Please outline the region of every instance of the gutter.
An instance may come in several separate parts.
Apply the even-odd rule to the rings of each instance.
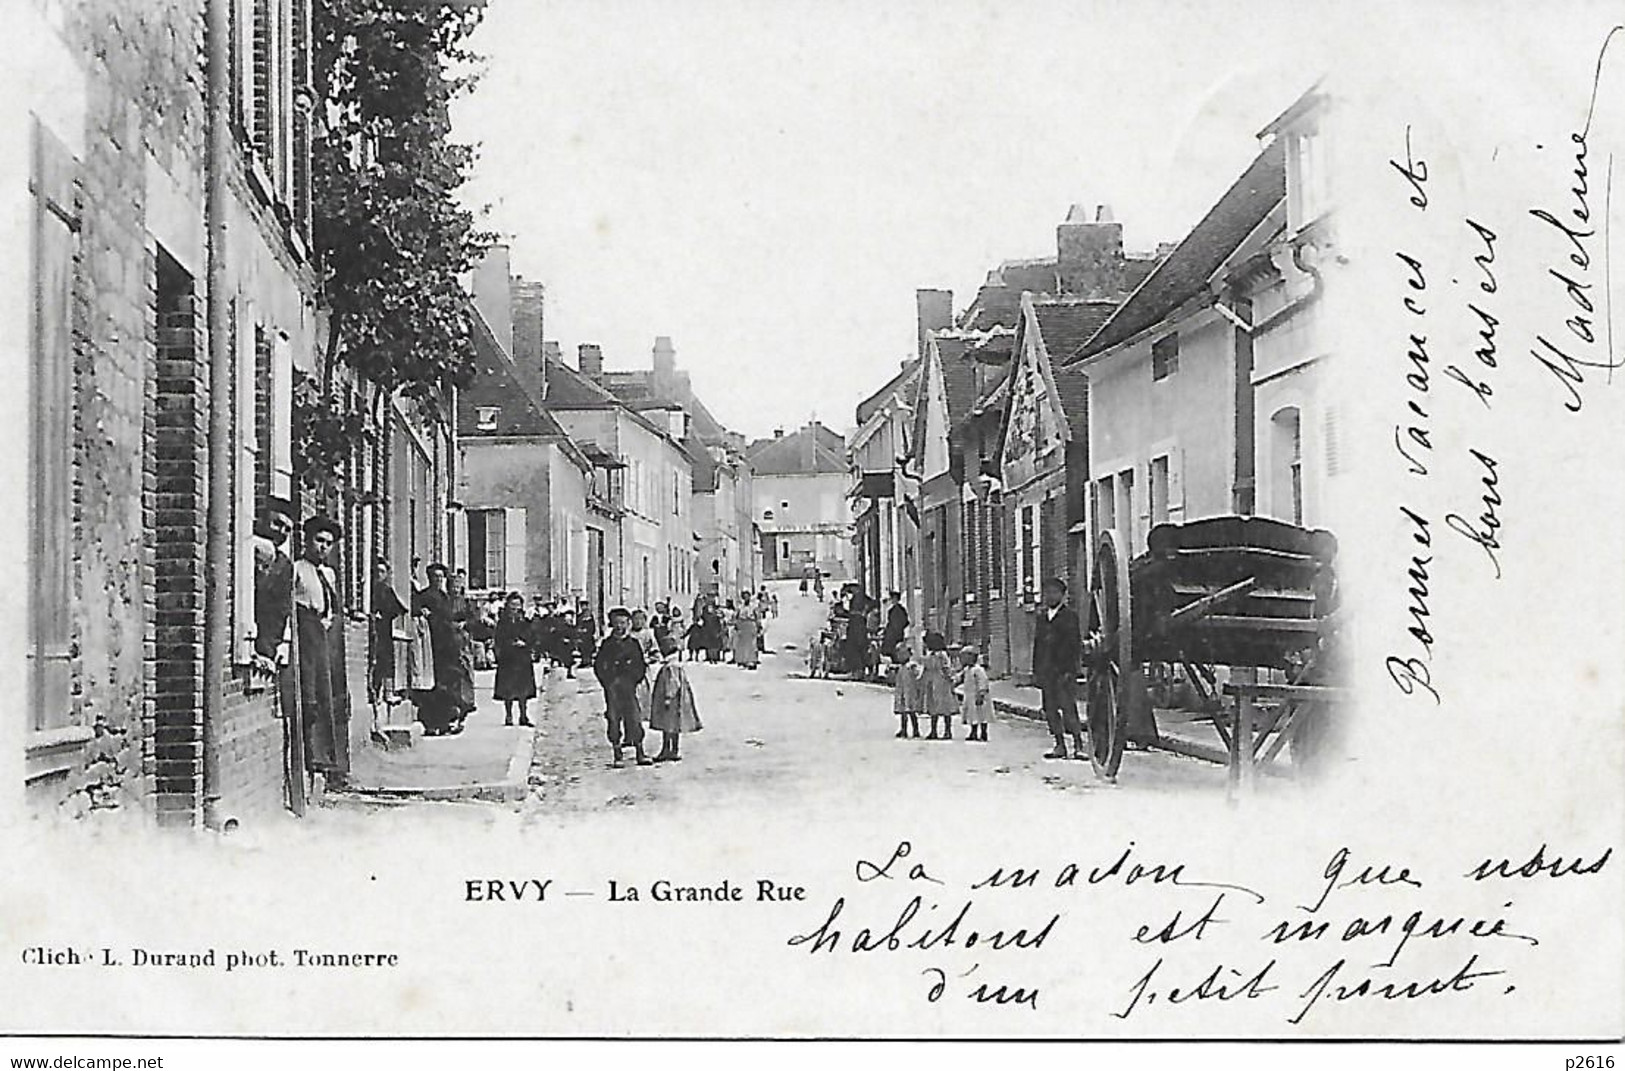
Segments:
[[[206,316],[209,352],[208,493],[206,519],[204,637],[202,696],[202,817],[206,828],[230,831],[237,819],[219,814],[218,722],[222,715],[230,620],[230,578],[227,562],[229,548],[232,343],[228,313],[226,266],[226,168],[230,147],[227,74],[227,0],[208,0],[206,11],[207,76],[206,81],[207,130],[205,219],[207,250]]]

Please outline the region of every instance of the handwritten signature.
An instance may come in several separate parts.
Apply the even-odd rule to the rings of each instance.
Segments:
[[[1528,211],[1559,237],[1566,265],[1548,267],[1547,274],[1560,284],[1571,314],[1563,320],[1564,333],[1537,333],[1531,354],[1564,391],[1563,409],[1578,414],[1584,401],[1580,388],[1585,384],[1585,370],[1607,370],[1610,376],[1623,363],[1614,350],[1611,273],[1609,261],[1610,240],[1612,156],[1608,156],[1602,179],[1601,255],[1594,255],[1593,243],[1599,236],[1593,213],[1589,140],[1598,100],[1598,92],[1611,45],[1625,30],[1625,24],[1611,28],[1597,54],[1590,97],[1583,125],[1568,136],[1574,150],[1569,205],[1557,213],[1543,206]],[[1601,309],[1593,296],[1597,292],[1592,274],[1600,269],[1602,277]],[[1599,340],[1596,330],[1600,314],[1603,337]],[[1599,341],[1604,349],[1598,356]]]

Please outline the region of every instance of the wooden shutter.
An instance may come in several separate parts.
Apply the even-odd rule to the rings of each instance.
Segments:
[[[1337,416],[1337,409],[1331,405],[1324,409],[1323,420],[1323,433],[1325,453],[1325,471],[1328,476],[1335,476],[1341,474],[1342,468]]]
[[[1168,512],[1169,520],[1177,523],[1184,520],[1185,510],[1183,467],[1183,448],[1176,446],[1169,451],[1168,458]]]
[[[522,508],[508,508],[504,510],[505,547],[504,585],[511,590],[522,589],[526,580],[526,563],[527,547],[526,510]]]
[[[232,507],[229,523],[232,552],[231,581],[232,588],[231,629],[233,658],[238,665],[250,662],[255,651],[253,526],[259,437],[257,432],[254,393],[256,365],[262,352],[269,361],[269,342],[263,329],[253,324],[252,317],[239,302],[233,301],[230,307],[233,369],[232,388],[234,457],[231,484]]]
[[[485,588],[495,588],[503,586],[506,581],[503,566],[506,552],[505,529],[505,512],[500,509],[482,511],[482,515],[485,520]]]
[[[30,728],[41,731],[70,723],[72,655],[71,581],[73,557],[71,468],[73,453],[74,388],[72,312],[79,225],[76,162],[64,145],[40,124],[35,123],[32,192],[34,200],[34,305],[32,311],[32,362],[34,370],[31,507],[32,550],[31,595],[32,632],[28,653],[31,664]]]
[[[263,158],[269,158],[274,142],[272,115],[272,97],[274,81],[272,0],[251,0],[252,7],[250,65],[251,106],[248,125],[252,145]]]

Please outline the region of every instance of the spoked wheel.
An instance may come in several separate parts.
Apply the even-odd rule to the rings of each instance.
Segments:
[[[1113,781],[1120,766],[1127,738],[1128,710],[1123,698],[1123,670],[1134,666],[1129,602],[1127,562],[1120,539],[1110,530],[1101,535],[1091,577],[1088,630],[1092,645],[1089,660],[1087,707],[1090,757],[1097,775]]]

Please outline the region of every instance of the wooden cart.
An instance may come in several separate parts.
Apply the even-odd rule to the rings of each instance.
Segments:
[[[1115,779],[1127,743],[1156,744],[1159,721],[1210,722],[1228,751],[1231,786],[1246,785],[1290,743],[1294,767],[1311,765],[1334,705],[1344,697],[1336,683],[1336,540],[1331,534],[1263,518],[1228,516],[1187,523],[1158,525],[1148,534],[1148,551],[1129,562],[1121,534],[1110,530],[1100,536],[1091,574],[1085,641],[1090,755],[1100,776]]]

